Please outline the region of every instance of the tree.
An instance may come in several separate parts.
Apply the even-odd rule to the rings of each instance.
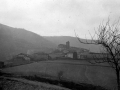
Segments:
[[[91,40],[90,42],[86,40],[85,42],[80,39],[76,33],[76,36],[80,43],[86,44],[90,44],[101,45],[103,49],[104,53],[107,53],[106,56],[107,54],[106,58],[102,59],[102,61],[100,62],[98,61],[97,63],[103,63],[107,62],[115,71],[116,72],[117,82],[118,90],[120,90],[120,77],[119,79],[120,73],[120,29],[119,20],[115,23],[111,24],[109,18],[108,20],[104,25],[103,23],[99,25],[98,30],[96,31],[94,36],[91,36]]]

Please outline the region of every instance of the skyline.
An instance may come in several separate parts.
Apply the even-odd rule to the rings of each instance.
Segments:
[[[120,10],[119,12],[120,5],[120,1],[118,0],[0,0],[0,23],[13,27],[19,28],[23,28],[27,30],[31,31],[38,34],[42,36],[75,36],[74,29],[80,38],[90,38],[89,31],[92,35],[94,32],[94,28],[96,29],[103,20],[106,21],[109,16],[111,20],[115,20],[119,18],[120,16]]]

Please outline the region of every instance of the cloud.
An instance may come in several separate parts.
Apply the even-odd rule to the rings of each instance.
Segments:
[[[24,28],[42,35],[69,35],[74,36],[74,29],[79,33],[82,38],[83,36],[84,38],[85,34],[89,34],[88,31],[88,30],[92,33],[94,33],[94,27],[97,27],[100,23],[102,20],[106,20],[110,14],[110,18],[114,20],[115,19],[118,17],[119,17],[120,13],[119,9],[120,7],[120,1],[118,0],[0,0],[0,7],[1,5],[0,12],[0,22],[11,26],[20,28]]]

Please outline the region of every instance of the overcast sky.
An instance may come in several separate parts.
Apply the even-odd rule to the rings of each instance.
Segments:
[[[75,36],[74,29],[80,35],[78,36],[82,38],[88,37],[89,37],[89,35],[88,31],[91,31],[89,32],[94,33],[94,28],[97,28],[100,23],[104,20],[106,20],[109,15],[111,19],[117,19],[120,15],[120,0],[0,0],[0,23],[5,24],[10,26],[19,28],[23,28],[30,31],[35,32],[41,35],[42,36],[61,36],[59,35],[66,36]]]

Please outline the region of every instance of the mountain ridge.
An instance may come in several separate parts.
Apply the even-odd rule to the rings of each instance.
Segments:
[[[28,31],[24,29],[18,28],[14,28],[6,25],[0,24],[0,49],[1,53],[0,51],[0,61],[2,61],[6,60],[10,58],[14,55],[21,53],[27,53],[28,50],[34,50],[47,51],[48,48],[56,48],[57,46],[53,43],[48,40],[47,40],[43,37],[30,31]]]

